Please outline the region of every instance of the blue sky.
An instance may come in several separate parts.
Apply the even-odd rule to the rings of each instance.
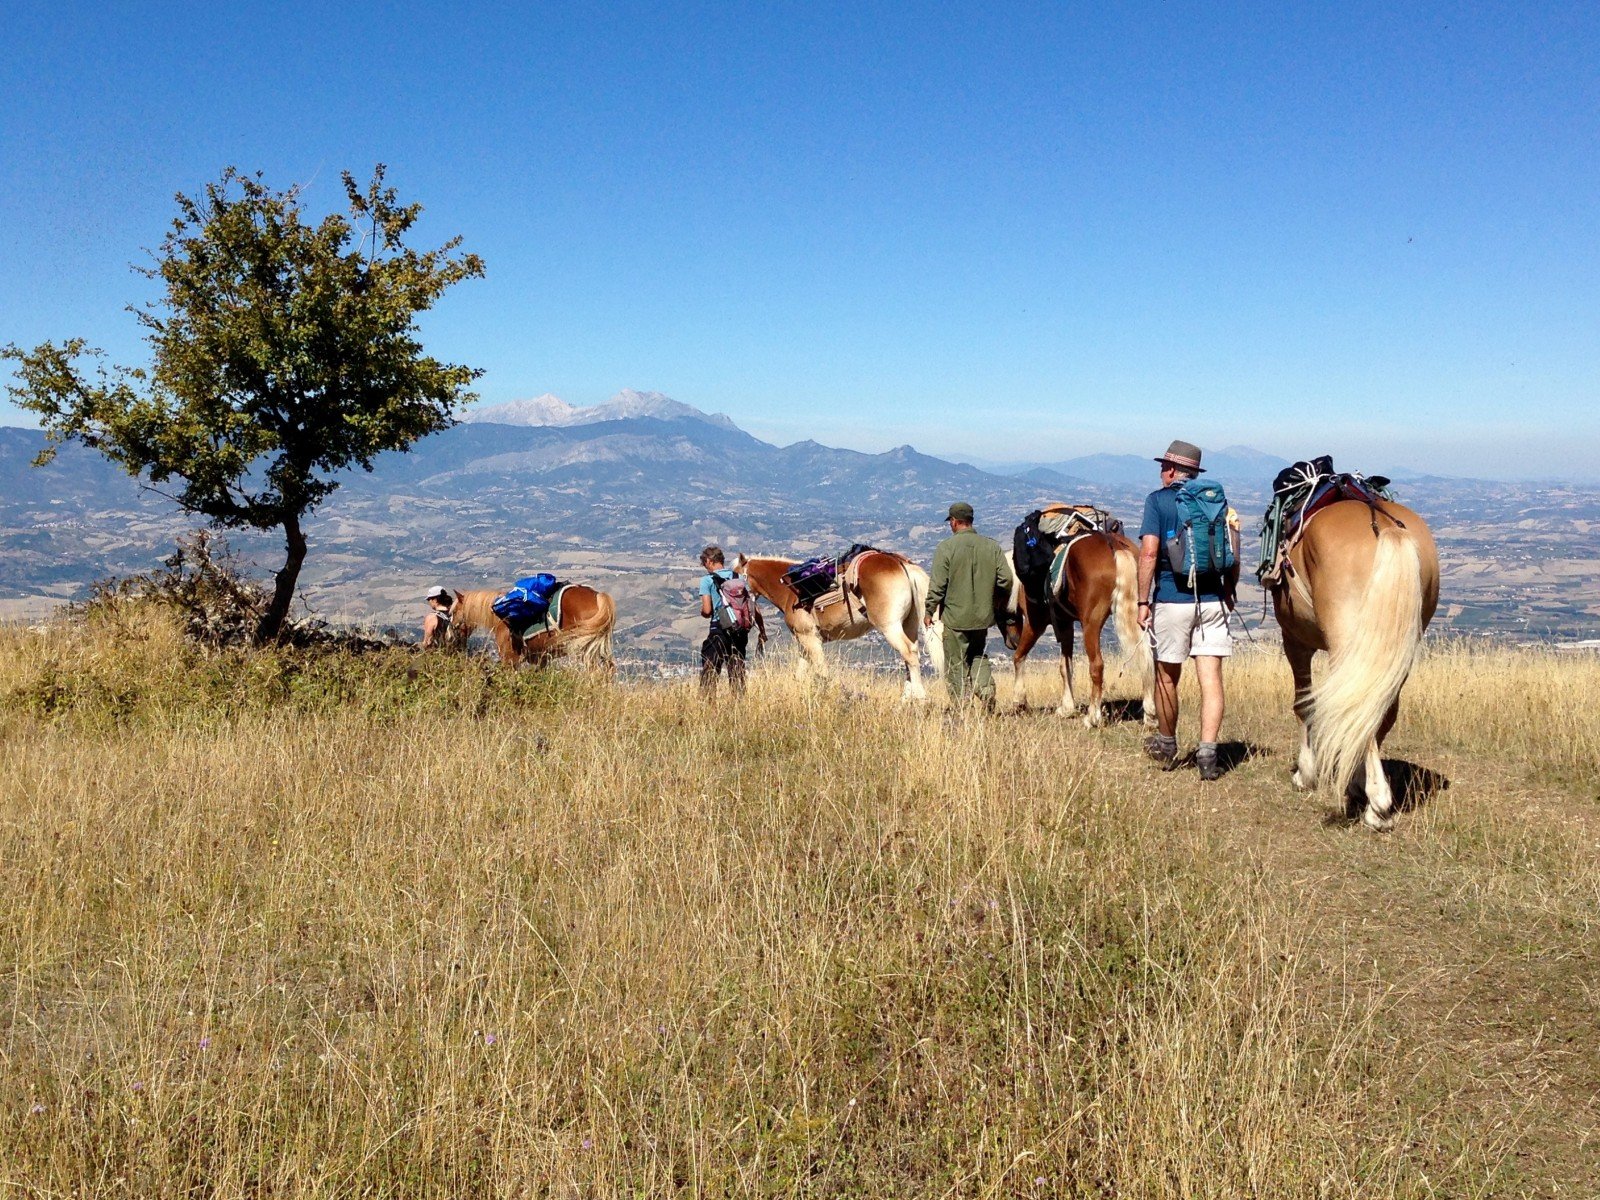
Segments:
[[[196,191],[229,163],[302,186],[313,210],[340,203],[339,172],[385,163],[402,196],[425,204],[424,239],[460,234],[487,261],[488,279],[460,286],[424,322],[431,351],[485,368],[486,403],[549,392],[582,405],[634,386],[728,415],[759,436],[879,450],[907,442],[946,457],[1043,461],[1102,451],[1154,453],[1176,436],[1211,446],[1245,443],[1293,457],[1330,450],[1349,468],[1427,467],[1457,474],[1578,477],[1600,446],[1600,13],[1594,5],[840,5],[380,6],[25,3],[11,11],[0,81],[0,343],[83,336],[128,364],[144,360],[128,304],[149,294],[128,268],[161,239],[178,191]],[[28,422],[1,402],[0,423]]]

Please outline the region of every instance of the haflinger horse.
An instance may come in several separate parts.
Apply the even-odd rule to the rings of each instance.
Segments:
[[[778,609],[801,651],[798,668],[803,677],[809,668],[825,679],[829,673],[822,651],[823,643],[855,639],[876,628],[900,657],[906,670],[902,699],[927,700],[927,693],[921,679],[919,644],[925,645],[938,674],[944,674],[942,626],[936,622],[929,637],[922,638],[923,612],[929,584],[926,571],[902,555],[870,549],[857,556],[840,573],[841,595],[838,601],[809,608],[802,606],[797,592],[783,578],[800,560],[766,556],[754,557],[739,555],[734,565],[754,593]]]
[[[1397,717],[1399,696],[1438,602],[1439,566],[1435,542],[1425,522],[1413,511],[1392,501],[1338,500],[1314,514],[1289,550],[1287,567],[1271,591],[1295,688],[1294,710],[1303,727],[1293,783],[1306,790],[1325,783],[1352,800],[1365,793],[1364,822],[1375,830],[1392,827],[1393,794],[1382,768],[1380,748]],[[1331,662],[1325,679],[1313,687],[1311,662],[1318,650],[1327,651]]]
[[[502,665],[511,666],[524,663],[538,666],[558,657],[570,657],[591,668],[612,669],[611,636],[615,620],[615,605],[610,594],[579,584],[565,584],[559,591],[559,626],[552,630],[543,630],[525,639],[512,631],[505,621],[494,613],[491,606],[504,590],[455,591],[450,636],[452,643],[463,646],[475,632],[485,632],[494,639]]]
[[[1140,677],[1145,724],[1153,726],[1155,717],[1153,666],[1138,621],[1137,588],[1137,553],[1132,542],[1117,532],[1094,531],[1075,538],[1066,548],[1066,561],[1054,582],[1048,585],[1045,605],[1032,605],[1017,575],[1010,551],[1005,556],[1015,578],[1007,609],[1011,620],[1001,626],[1006,646],[1013,651],[1014,678],[1012,708],[1024,707],[1025,699],[1022,675],[1024,660],[1047,628],[1053,629],[1060,647],[1063,690],[1057,712],[1065,717],[1077,714],[1073,685],[1072,660],[1075,621],[1081,624],[1090,676],[1090,688],[1084,726],[1096,728],[1104,723],[1103,699],[1104,671],[1101,637],[1106,617],[1114,615],[1114,626],[1124,658]]]

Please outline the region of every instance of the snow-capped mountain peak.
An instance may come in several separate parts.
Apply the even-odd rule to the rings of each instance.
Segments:
[[[646,418],[668,421],[695,420],[726,429],[738,428],[726,415],[709,414],[657,392],[625,388],[603,404],[585,407],[572,405],[552,394],[471,409],[461,417],[464,422],[528,426],[574,426],[610,421]]]

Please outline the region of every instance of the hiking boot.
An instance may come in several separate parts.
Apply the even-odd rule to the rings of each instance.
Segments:
[[[1207,782],[1215,781],[1221,778],[1222,772],[1221,765],[1215,752],[1207,754],[1197,752],[1196,763],[1200,779]]]
[[[1169,771],[1175,768],[1178,759],[1176,739],[1165,739],[1158,735],[1151,735],[1144,744],[1145,753],[1160,766],[1162,770]]]

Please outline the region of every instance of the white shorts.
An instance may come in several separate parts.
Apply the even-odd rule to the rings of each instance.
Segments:
[[[1181,664],[1193,656],[1224,657],[1231,655],[1231,636],[1227,625],[1225,605],[1219,601],[1203,602],[1197,607],[1193,601],[1160,602],[1154,605],[1154,630],[1157,661],[1169,664]]]

